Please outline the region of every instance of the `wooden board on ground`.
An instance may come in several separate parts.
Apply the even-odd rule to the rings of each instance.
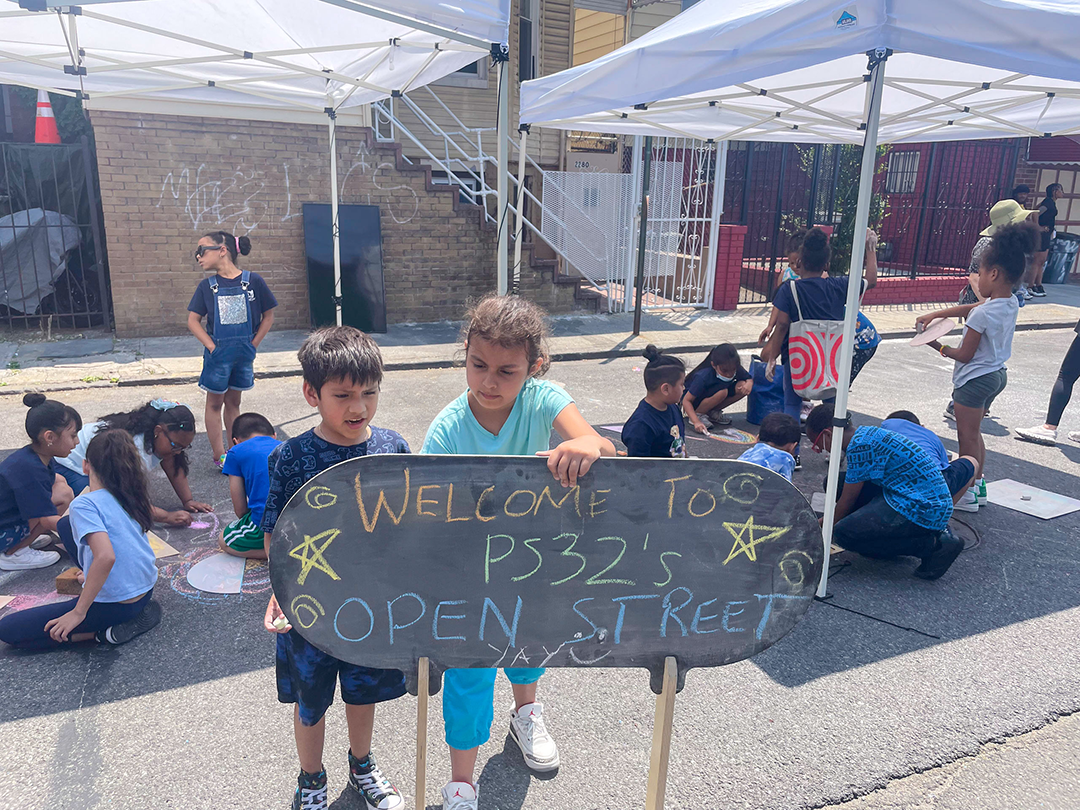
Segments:
[[[418,659],[430,658],[430,692],[439,690],[442,670],[453,667],[563,666],[640,667],[650,670],[653,691],[660,693],[666,656],[677,658],[679,687],[688,669],[728,664],[757,654],[785,635],[807,611],[821,573],[823,552],[820,528],[807,500],[789,481],[759,466],[726,460],[602,459],[573,490],[554,482],[543,459],[524,457],[414,456],[375,455],[343,462],[311,479],[283,510],[272,539],[271,579],[278,602],[295,629],[309,641],[339,659],[405,671],[414,694]]]
[[[2,609],[16,597],[13,596],[0,596],[0,609]]]
[[[147,531],[147,537],[152,548],[155,554],[155,559],[178,555],[179,553],[176,549],[167,543],[152,531]]]
[[[1062,516],[1080,510],[1080,500],[1008,479],[1004,479],[987,483],[988,502],[1046,520]]]
[[[188,582],[192,587],[205,592],[223,594],[240,594],[246,559],[222,553],[218,553],[204,559],[192,566],[187,575]]]
[[[61,595],[78,596],[82,594],[82,585],[78,580],[78,575],[82,572],[76,567],[72,567],[67,569],[60,574],[56,576],[55,581],[56,592]]]

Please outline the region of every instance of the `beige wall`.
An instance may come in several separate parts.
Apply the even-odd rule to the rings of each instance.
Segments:
[[[621,15],[582,9],[575,9],[573,48],[573,66],[589,62],[624,45],[626,18]]]
[[[677,0],[655,0],[651,2],[637,0],[629,12],[629,40],[633,40],[638,38],[679,14],[681,10],[681,2]]]

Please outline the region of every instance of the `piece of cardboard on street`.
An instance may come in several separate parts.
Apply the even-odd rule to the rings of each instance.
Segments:
[[[223,553],[218,553],[197,562],[188,572],[187,581],[192,587],[205,592],[223,594],[240,594],[245,568],[246,559]]]
[[[1069,514],[1080,510],[1080,500],[1008,479],[1004,479],[987,483],[987,496],[988,502],[1046,520]]]
[[[155,559],[178,555],[180,552],[170,545],[152,531],[148,531],[147,536],[149,543],[155,554]]]

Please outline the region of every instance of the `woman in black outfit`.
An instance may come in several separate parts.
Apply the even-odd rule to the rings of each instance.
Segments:
[[[1040,204],[1038,222],[1041,236],[1041,240],[1033,258],[1033,265],[1035,269],[1031,292],[1035,297],[1042,297],[1046,295],[1042,285],[1043,274],[1051,240],[1054,234],[1057,213],[1056,200],[1063,196],[1063,186],[1058,183],[1053,183],[1046,188],[1046,197]]]
[[[1067,352],[1052,390],[1045,424],[1031,428],[1017,429],[1018,438],[1042,444],[1055,445],[1057,438],[1057,429],[1064,410],[1070,400],[1074,384],[1080,376],[1080,321],[1074,329],[1078,333]],[[1067,435],[1070,440],[1080,443],[1080,431],[1072,431]]]

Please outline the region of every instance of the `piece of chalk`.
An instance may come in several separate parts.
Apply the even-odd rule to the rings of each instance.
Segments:
[[[1032,499],[1030,495],[1021,495],[1021,500],[1024,501],[1029,501]]]
[[[210,523],[198,522],[193,522],[190,524],[190,528],[195,529],[205,529],[210,527]]]
[[[287,618],[283,615],[276,618],[273,622],[273,626],[278,630],[283,630],[287,627],[289,623]]]

